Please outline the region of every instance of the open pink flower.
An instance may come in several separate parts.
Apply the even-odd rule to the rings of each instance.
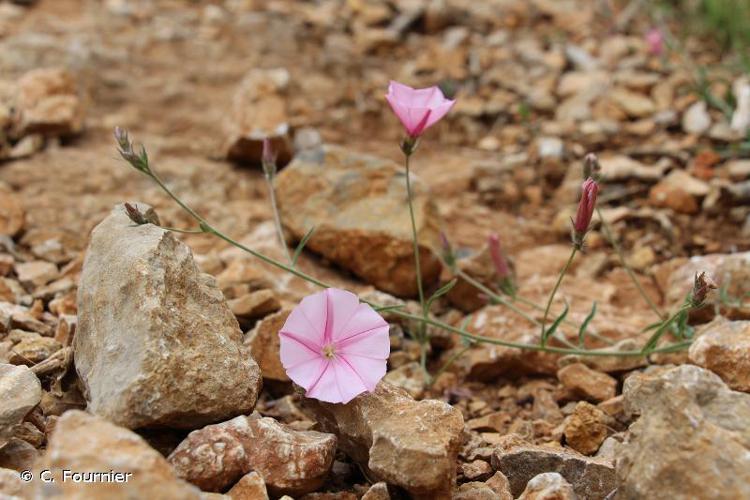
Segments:
[[[447,99],[437,86],[421,89],[415,89],[395,81],[391,81],[388,88],[388,92],[385,97],[393,110],[406,129],[408,135],[412,138],[417,138],[427,129],[444,117],[454,104],[455,100]]]
[[[372,391],[386,372],[386,361],[390,353],[389,324],[368,305],[360,302],[357,296],[350,292],[333,288],[329,288],[323,291],[306,297],[294,308],[280,331],[280,357],[287,374],[292,381],[305,388],[307,397],[333,403],[346,403],[363,392]]]

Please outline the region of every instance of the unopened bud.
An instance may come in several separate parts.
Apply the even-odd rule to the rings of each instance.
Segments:
[[[491,233],[488,239],[489,252],[497,275],[500,279],[510,278],[511,272],[502,250],[499,237],[496,233]]]
[[[582,185],[582,191],[575,219],[573,223],[573,240],[574,244],[578,249],[582,248],[585,235],[589,228],[596,205],[596,201],[599,187],[596,181],[589,177]]]
[[[129,203],[124,203],[125,210],[128,216],[134,223],[138,225],[142,225],[148,223],[143,213],[135,206]]]
[[[277,168],[276,165],[277,154],[273,147],[271,140],[267,138],[264,138],[262,146],[262,159],[261,159],[263,170],[267,177],[272,178],[275,176]]]
[[[442,257],[446,264],[449,268],[454,269],[456,262],[456,258],[450,242],[444,232],[441,231],[439,234],[441,243]]]
[[[118,151],[122,158],[138,170],[145,173],[150,173],[150,170],[147,153],[142,145],[140,153],[136,153],[133,148],[133,144],[129,138],[127,130],[117,127],[114,129],[114,136],[117,142],[118,147]]]

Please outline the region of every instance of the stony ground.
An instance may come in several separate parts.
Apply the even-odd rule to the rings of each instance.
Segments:
[[[655,55],[643,35],[653,26],[645,10],[632,16],[616,2],[573,0],[317,1],[43,0],[17,3],[0,1],[0,493],[25,497],[138,498],[392,498],[535,499],[750,498],[750,310],[742,301],[750,290],[750,162],[747,158],[750,86],[707,40],[692,39]],[[212,236],[170,233],[149,224],[133,228],[120,202],[152,205],[164,226],[194,229],[195,223],[154,184],[117,157],[111,130],[120,125],[146,146],[155,168],[173,191],[218,228],[252,248],[283,259],[273,228],[267,185],[259,166],[260,138],[270,137],[285,168],[275,181],[281,216],[291,246],[314,224],[317,228],[298,264],[305,272],[379,302],[416,306],[398,126],[383,97],[390,78],[421,87],[440,82],[459,99],[451,114],[425,136],[413,160],[425,280],[431,290],[452,277],[430,251],[440,252],[442,230],[459,258],[459,267],[497,292],[498,280],[487,254],[488,235],[497,233],[514,267],[520,296],[542,305],[570,251],[569,220],[575,209],[584,154],[595,151],[602,163],[601,209],[643,287],[663,313],[681,306],[697,272],[707,271],[720,287],[690,317],[694,341],[689,350],[646,357],[586,357],[533,352],[489,345],[466,346],[457,335],[432,328],[428,367],[435,382],[425,385],[412,323],[385,314],[392,327],[389,372],[377,391],[342,406],[306,400],[279,365],[277,332],[292,307],[317,288],[265,264]],[[638,293],[597,221],[559,294],[553,311],[571,308],[561,333],[576,344],[578,325],[598,302],[585,347],[635,350],[650,336],[642,330],[658,318]],[[432,309],[441,320],[481,335],[508,341],[538,343],[539,327],[461,282]],[[61,470],[134,472],[125,484],[63,482]],[[730,104],[705,105],[696,78],[708,67],[708,92]],[[55,473],[56,483],[20,482],[18,470]],[[540,311],[517,304],[536,321]]]

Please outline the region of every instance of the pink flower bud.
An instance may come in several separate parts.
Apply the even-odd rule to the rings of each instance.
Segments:
[[[596,205],[596,201],[599,188],[597,182],[589,177],[583,184],[581,197],[574,222],[574,243],[580,247],[583,242],[583,238],[588,230]]]
[[[488,239],[488,245],[491,258],[497,275],[501,279],[509,277],[511,274],[510,269],[501,248],[500,240],[498,235],[494,233],[491,233]]]
[[[645,39],[648,45],[648,49],[650,54],[658,56],[662,54],[664,49],[664,37],[662,31],[657,28],[653,28],[646,34]]]

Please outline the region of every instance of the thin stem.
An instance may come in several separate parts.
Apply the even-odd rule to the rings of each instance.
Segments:
[[[627,263],[621,247],[614,237],[609,224],[604,218],[599,207],[597,207],[596,210],[604,231],[605,236],[614,249],[618,256],[620,263],[626,271],[629,277],[636,287],[638,291],[650,308],[659,318],[663,320],[666,318],[666,314],[660,311],[659,309],[646,292],[632,269]]]
[[[413,206],[410,176],[410,153],[405,153],[406,184],[408,205],[411,225],[416,277],[419,299],[423,317],[427,318],[428,314],[424,294],[421,273],[418,236]],[[420,347],[421,345],[420,362],[424,373],[429,377],[426,367],[426,343],[427,343],[425,323],[421,322],[419,327]]]
[[[496,302],[506,307],[536,326],[541,326],[540,322],[525,312],[506,300],[501,296],[497,294],[480,282],[469,275],[464,271],[457,269],[456,274],[470,284],[488,296]],[[570,342],[563,336],[554,337],[570,347],[574,347],[574,344]]]
[[[433,377],[433,380],[435,380],[444,372],[459,358],[469,350],[472,346],[471,344],[466,346],[462,350],[456,351],[436,373]]]
[[[188,230],[182,229],[166,226],[158,226],[162,229],[172,232],[174,232],[186,234],[206,234],[204,233],[206,232],[201,229],[193,230]]]
[[[574,245],[571,254],[559,275],[555,285],[549,297],[544,313],[541,326],[541,335],[543,339],[545,332],[547,318],[554,298],[563,279],[573,261],[574,258],[578,250],[578,248]]]
[[[272,179],[270,175],[265,175],[269,192],[275,227],[279,240],[279,242],[284,251],[288,261],[291,265],[293,262],[292,258],[285,240],[280,218],[280,216],[276,200],[275,191]]]
[[[585,356],[609,356],[632,357],[641,357],[645,355],[640,351],[615,351],[562,348],[504,341],[496,338],[486,337],[472,334],[441,321],[435,320],[429,317],[415,315],[393,308],[389,313],[403,318],[420,322],[426,325],[431,325],[446,331],[453,332],[465,338],[480,342],[524,350],[546,352],[561,354],[571,354]],[[155,174],[147,174],[181,207],[196,220],[200,223],[205,232],[213,234],[234,246],[252,255],[269,264],[286,271],[298,277],[323,288],[329,288],[330,285],[307,274],[241,244],[213,227],[194,211],[180,200]],[[689,346],[692,342],[687,341],[652,350],[648,353],[664,353],[682,350]],[[381,305],[368,301],[362,301],[375,308],[382,307]]]

